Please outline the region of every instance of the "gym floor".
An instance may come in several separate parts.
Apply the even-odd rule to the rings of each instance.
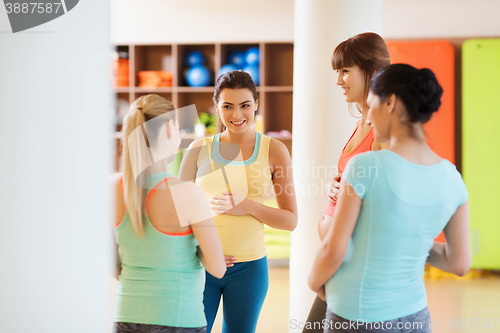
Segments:
[[[428,300],[428,305],[433,325],[433,333],[470,332],[500,333],[500,276],[467,280],[447,280],[427,281],[426,285]],[[288,313],[289,309],[289,271],[287,267],[270,267],[270,282],[268,294],[261,313],[256,333],[288,333],[289,321]],[[213,333],[220,333],[222,324],[221,308],[213,328]],[[461,319],[463,324],[464,329],[459,328]],[[485,323],[489,319],[489,329]],[[296,320],[305,322],[305,318]]]
[[[468,280],[447,280],[427,281],[426,284],[429,308],[433,325],[433,333],[470,332],[500,333],[500,276],[491,276],[491,277]],[[269,267],[270,281],[269,290],[262,310],[257,328],[257,333],[288,333],[289,321],[289,271],[287,267]],[[220,333],[222,325],[222,309],[220,309],[212,333]],[[113,279],[112,295],[114,295],[117,280]],[[460,329],[460,320],[462,324],[466,328]],[[296,320],[305,322],[305,318]]]

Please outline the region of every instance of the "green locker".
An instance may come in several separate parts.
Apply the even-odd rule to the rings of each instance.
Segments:
[[[472,268],[500,269],[500,39],[475,39],[464,42],[462,49],[462,173],[469,192],[470,212],[471,238],[473,261]]]

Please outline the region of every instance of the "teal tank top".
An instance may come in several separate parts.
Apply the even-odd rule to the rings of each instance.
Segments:
[[[203,302],[203,294],[205,282],[205,271],[196,253],[198,244],[191,229],[188,233],[168,234],[157,230],[146,215],[144,222],[144,237],[136,236],[127,211],[121,223],[115,227],[116,242],[120,248],[122,259],[122,270],[117,286],[114,305],[113,321],[170,326],[175,327],[202,327],[206,325]],[[161,173],[151,176],[150,181],[158,186],[148,186],[147,199],[156,189],[170,175]]]

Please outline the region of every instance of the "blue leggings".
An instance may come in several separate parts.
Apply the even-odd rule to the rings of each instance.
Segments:
[[[233,267],[228,267],[223,279],[218,279],[206,272],[206,283],[204,293],[204,301],[205,313],[207,321],[207,332],[210,333],[217,313],[221,297],[223,295],[223,322],[222,333],[255,333],[259,315],[268,290],[269,279],[268,272],[267,257],[258,260],[247,262],[235,263]]]

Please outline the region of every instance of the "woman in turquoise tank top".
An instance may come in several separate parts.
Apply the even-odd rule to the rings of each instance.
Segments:
[[[355,156],[348,162],[341,181],[341,190],[334,219],[316,257],[308,281],[310,288],[327,301],[327,314],[323,332],[387,332],[393,330],[404,332],[430,332],[430,320],[423,277],[425,262],[442,270],[462,276],[469,270],[471,261],[467,191],[461,176],[454,165],[435,154],[426,144],[422,127],[439,108],[442,90],[433,73],[428,69],[418,70],[409,65],[397,64],[383,69],[372,78],[368,100],[368,121],[374,130],[375,139],[381,143],[389,143],[388,149],[363,153]],[[442,230],[445,234],[446,244],[433,241]]]
[[[266,253],[264,242],[264,224],[277,229],[293,230],[297,223],[297,212],[289,152],[285,145],[279,141],[254,131],[251,127],[258,106],[256,86],[249,74],[242,71],[233,71],[222,75],[217,80],[214,95],[214,104],[220,121],[221,133],[192,143],[185,155],[182,162],[179,175],[180,179],[194,181],[204,189],[213,209],[215,222],[222,244],[228,268],[225,275],[220,281],[207,272],[204,299],[205,310],[209,333],[215,319],[221,298],[223,297],[223,333],[255,333],[258,319],[268,288],[268,271]],[[278,208],[267,207],[263,203],[272,185],[274,187]]]
[[[116,291],[113,319],[115,333],[149,332],[166,333],[180,332],[206,332],[206,323],[203,304],[203,292],[205,281],[204,268],[217,278],[222,278],[226,269],[221,245],[213,220],[209,217],[210,209],[202,190],[193,183],[183,183],[166,172],[165,166],[172,158],[153,161],[153,152],[162,156],[175,156],[180,144],[180,137],[176,111],[171,103],[158,95],[145,95],[134,101],[124,123],[122,134],[122,164],[123,174],[119,173],[113,176],[115,199],[115,236],[121,257],[121,271]],[[194,204],[198,209],[192,210]]]

